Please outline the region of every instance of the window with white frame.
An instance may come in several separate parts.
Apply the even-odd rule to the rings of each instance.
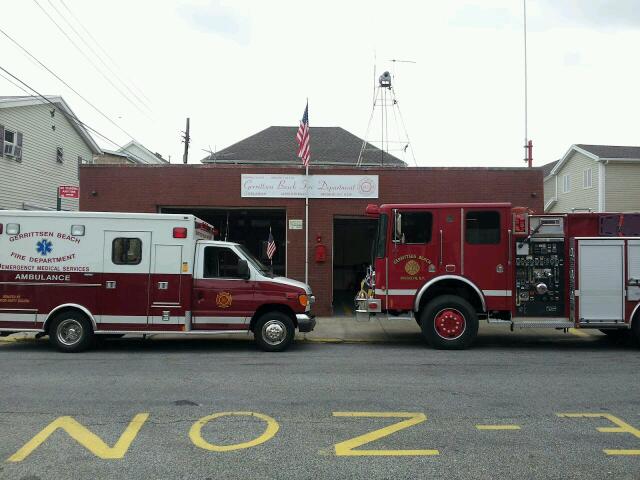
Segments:
[[[4,143],[3,150],[4,154],[10,157],[15,156],[17,136],[15,131],[4,129]]]
[[[563,174],[563,186],[562,191],[563,193],[567,193],[570,192],[571,185],[570,184],[570,178],[569,174],[565,174],[564,176]]]
[[[586,168],[588,169],[583,170],[583,188],[587,189],[592,187],[592,169],[590,168]]]

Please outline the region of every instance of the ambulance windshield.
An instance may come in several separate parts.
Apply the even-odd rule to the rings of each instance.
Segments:
[[[255,268],[259,271],[266,276],[272,277],[274,276],[270,268],[265,265],[252,254],[247,248],[247,247],[241,244],[237,244],[239,249],[245,257],[248,262],[252,264],[254,268]]]

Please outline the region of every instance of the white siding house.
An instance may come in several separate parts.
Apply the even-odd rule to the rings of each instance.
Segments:
[[[640,147],[575,144],[571,146],[565,155],[559,160],[543,166],[544,176],[545,212],[552,213],[590,210],[595,212],[616,211],[640,211]]]
[[[23,97],[0,97],[0,175],[2,185],[0,189],[0,209],[56,209],[57,187],[63,185],[78,186],[78,167],[80,163],[91,163],[94,154],[100,153],[100,148],[81,124],[63,99],[57,96],[47,97],[49,103],[37,97]],[[78,210],[78,199],[62,199],[62,210]]]

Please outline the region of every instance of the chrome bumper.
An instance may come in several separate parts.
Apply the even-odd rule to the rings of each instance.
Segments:
[[[303,333],[310,332],[314,330],[316,323],[315,316],[307,313],[303,314],[296,314],[296,318],[298,326],[298,330]]]

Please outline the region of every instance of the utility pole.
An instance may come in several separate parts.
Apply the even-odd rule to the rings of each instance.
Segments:
[[[188,152],[190,140],[190,133],[189,135],[190,127],[190,120],[188,117],[186,120],[186,129],[184,133],[183,140],[184,145],[185,143],[183,158],[183,163],[186,164],[188,163]]]

